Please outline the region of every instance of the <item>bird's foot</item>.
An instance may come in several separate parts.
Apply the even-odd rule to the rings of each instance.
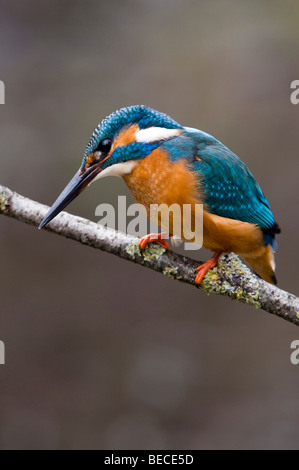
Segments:
[[[217,264],[220,257],[222,253],[221,252],[219,253],[215,253],[212,258],[207,261],[201,265],[197,268],[197,274],[195,280],[195,284],[200,285],[204,277],[210,269],[214,268]]]
[[[169,246],[166,240],[166,238],[168,238],[172,236],[171,234],[168,234],[164,232],[162,233],[155,233],[149,234],[141,238],[139,242],[139,246],[141,250],[144,250],[148,243],[156,242],[163,246],[166,250],[170,247]]]

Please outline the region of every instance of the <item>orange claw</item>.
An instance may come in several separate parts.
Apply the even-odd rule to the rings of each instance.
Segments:
[[[169,246],[166,240],[165,241],[165,237],[169,237],[172,236],[164,233],[158,234],[160,233],[151,233],[153,234],[149,234],[141,238],[139,242],[139,246],[141,250],[144,250],[147,244],[154,242],[156,242],[163,246],[166,250],[167,250]]]
[[[219,253],[215,253],[212,258],[207,261],[201,265],[197,268],[197,274],[195,280],[195,284],[200,285],[204,277],[210,269],[214,268],[217,264],[220,257],[222,253],[221,252]]]

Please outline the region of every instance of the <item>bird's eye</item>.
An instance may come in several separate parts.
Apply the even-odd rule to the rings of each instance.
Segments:
[[[110,151],[112,143],[111,139],[107,138],[101,140],[96,149],[95,148],[96,153],[98,151],[104,153],[108,153]]]

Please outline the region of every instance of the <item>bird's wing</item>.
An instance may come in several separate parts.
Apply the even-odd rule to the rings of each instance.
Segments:
[[[210,135],[195,129],[185,128],[185,135],[191,138],[197,144],[188,150],[189,156],[189,162],[192,158],[192,165],[194,170],[200,175],[201,185],[204,191],[205,203],[211,213],[224,217],[252,223],[257,225],[266,232],[274,233],[278,228],[268,202],[254,177],[243,162],[232,152],[220,142]]]

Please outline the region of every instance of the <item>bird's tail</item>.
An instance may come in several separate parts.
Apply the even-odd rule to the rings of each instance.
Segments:
[[[275,265],[274,252],[270,243],[266,248],[264,252],[261,256],[253,258],[254,257],[244,257],[246,262],[252,269],[256,274],[266,281],[273,284],[277,284],[277,280],[275,274]]]

